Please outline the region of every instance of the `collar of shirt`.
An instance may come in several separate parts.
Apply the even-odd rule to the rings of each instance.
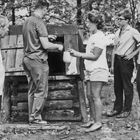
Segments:
[[[121,33],[122,34],[127,31],[129,31],[132,27],[129,25],[127,25],[124,29],[120,28],[118,31],[118,36],[120,36],[120,31]]]

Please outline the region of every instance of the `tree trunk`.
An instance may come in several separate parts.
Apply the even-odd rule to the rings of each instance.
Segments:
[[[15,8],[12,8],[12,22],[14,26],[15,24]]]
[[[81,19],[81,0],[77,0],[77,24],[80,25],[81,25],[82,20]]]

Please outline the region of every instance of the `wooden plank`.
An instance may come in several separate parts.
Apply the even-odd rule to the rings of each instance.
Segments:
[[[73,109],[77,108],[76,109],[80,107],[78,101],[77,103],[72,100],[56,100],[48,101],[46,100],[44,108],[44,110],[60,110],[64,109],[62,110],[66,109],[65,110],[69,109]],[[23,98],[19,98],[19,96],[18,97],[13,97],[11,98],[11,102],[13,106],[13,110],[22,110],[26,111],[29,109],[27,108],[28,100],[27,95],[24,96],[26,97],[20,96],[20,97],[24,97]]]
[[[5,69],[6,68],[7,60],[7,56],[8,58],[7,53],[9,51],[5,50],[1,50],[2,58]]]
[[[6,69],[5,67],[6,71],[10,69],[10,68],[14,68],[15,66],[15,60],[16,54],[16,50],[8,50],[7,53],[7,60],[5,66],[6,64]]]
[[[4,87],[4,91],[2,103],[2,110],[3,114],[1,120],[2,118],[2,122],[6,122],[9,121],[11,112],[10,113],[11,109],[11,104],[10,100],[11,92],[11,82],[7,77],[5,80]]]
[[[16,46],[17,44],[17,35],[10,35],[9,37],[8,48],[12,48]]]
[[[73,101],[71,100],[57,100],[55,101],[46,101],[45,104],[45,108],[53,110],[57,110],[56,109],[58,110],[63,109],[71,109],[73,106]]]
[[[78,34],[78,28],[74,25],[63,25],[65,24],[59,25],[49,25],[48,23],[47,27],[49,35],[50,34],[60,35],[73,34],[71,35],[75,34]]]
[[[73,89],[75,85],[70,83],[69,81],[54,81],[52,82],[53,81],[49,82],[49,91],[58,90],[67,90],[65,89],[69,90],[67,89]],[[17,88],[18,92],[25,91],[23,92],[27,91],[28,87],[28,84],[27,83],[23,83],[21,86],[19,83],[18,90]]]
[[[70,41],[71,43],[71,35],[65,35],[64,38],[64,50],[66,51],[70,48],[72,48]],[[65,63],[65,74],[67,74],[67,73],[69,69],[68,70],[70,63]]]
[[[19,84],[17,88],[17,91],[20,92],[27,92],[28,90],[28,84],[26,83],[22,83],[24,84]]]
[[[7,45],[9,45],[9,41],[10,37],[11,36],[7,35],[3,38],[1,38],[1,49],[8,48],[10,47]]]
[[[78,32],[78,28],[74,25],[70,25],[72,24],[68,25],[63,25],[65,24],[60,25],[56,25],[46,24],[48,31],[49,34],[53,34],[57,35],[64,34],[77,34]],[[10,26],[9,30],[9,34],[12,35],[21,35],[22,33],[22,25],[14,25]]]
[[[25,109],[25,111],[28,110],[28,103],[26,102],[22,103],[24,102],[20,103],[17,103],[17,109],[20,110],[24,111]]]
[[[17,76],[24,76],[25,74],[25,72],[23,71],[19,71],[21,72],[18,71],[16,72],[6,72],[5,75],[6,77]]]
[[[67,80],[71,80],[76,78],[73,76],[60,75],[57,76],[49,76],[49,80],[60,80],[58,81],[62,80],[60,81],[64,80],[62,81]]]
[[[71,36],[71,44],[73,45],[71,45],[73,49],[77,50],[78,52],[79,50],[78,37],[78,35],[74,35],[76,36]],[[76,62],[77,73],[74,73],[79,75],[80,73],[80,69],[79,71],[80,65],[80,58],[78,58],[77,57]]]
[[[15,66],[15,67],[17,70],[22,69],[23,71],[23,65],[22,64],[24,53],[23,49],[17,49],[16,53]]]
[[[84,69],[85,69],[85,65],[84,65],[84,59],[79,59],[77,63],[79,63],[79,73],[80,73],[80,77],[82,80],[84,80]],[[78,47],[80,52],[85,52],[85,49],[86,47],[84,46],[82,38],[84,38],[82,37],[81,33],[78,34]],[[79,31],[80,32],[80,31]]]
[[[49,91],[48,98],[46,99],[51,100],[57,100],[64,99],[62,100],[68,99],[72,99],[76,96],[72,95],[72,94],[71,90],[58,90],[54,91]]]
[[[87,122],[88,120],[87,112],[86,107],[85,97],[84,92],[83,82],[82,81],[78,81],[78,88],[79,98],[80,106],[82,117],[83,122]]]
[[[69,82],[71,81],[58,81],[60,82],[56,81],[52,81],[54,82],[50,82],[49,85],[49,90],[59,90],[66,89],[70,89],[74,88],[74,85]]]
[[[24,111],[28,112],[28,103],[26,102],[19,102],[21,103],[17,103],[17,106],[13,106],[11,107],[12,111]]]
[[[50,100],[74,100],[79,97],[75,94],[77,93],[72,93],[75,91],[65,90],[58,90],[54,91],[49,91],[49,93],[47,98],[48,102]],[[18,92],[18,96],[14,97],[11,98],[12,102],[27,102],[28,100],[28,93],[26,89],[26,92],[22,92]],[[19,91],[19,87],[18,90]],[[25,91],[25,89],[23,90]]]
[[[22,34],[22,25],[13,25],[9,26],[9,35],[18,35]]]
[[[12,103],[17,102],[28,102],[28,93],[26,92],[21,93],[23,92],[20,92],[20,94],[19,92],[17,96],[13,96],[11,97],[11,101]]]
[[[49,110],[51,111],[43,112],[43,116],[44,120],[53,121],[81,121],[81,114],[75,115],[73,110]]]
[[[17,44],[18,46],[22,45],[23,47],[23,35],[18,35],[17,38]]]

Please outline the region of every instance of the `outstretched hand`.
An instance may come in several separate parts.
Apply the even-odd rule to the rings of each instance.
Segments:
[[[73,49],[69,49],[67,50],[71,53],[69,54],[75,57],[80,57],[81,55],[79,54],[81,53]]]
[[[58,50],[61,51],[63,50],[63,45],[62,44],[58,44]]]

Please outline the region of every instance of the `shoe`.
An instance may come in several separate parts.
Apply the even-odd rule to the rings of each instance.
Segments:
[[[48,124],[47,121],[39,120],[34,120],[29,122],[31,123],[29,124],[40,124],[44,125]]]
[[[126,118],[130,115],[130,111],[123,111],[122,113],[116,116],[116,118]]]
[[[116,116],[117,115],[121,113],[122,112],[115,110],[111,110],[113,111],[107,112],[107,116],[110,117]]]
[[[94,123],[90,128],[85,129],[85,132],[89,133],[87,132],[93,132],[98,130],[102,128],[102,126],[101,122],[96,122],[98,123]]]
[[[82,125],[80,126],[86,128],[87,128],[94,124],[96,122],[92,121],[90,121]]]

